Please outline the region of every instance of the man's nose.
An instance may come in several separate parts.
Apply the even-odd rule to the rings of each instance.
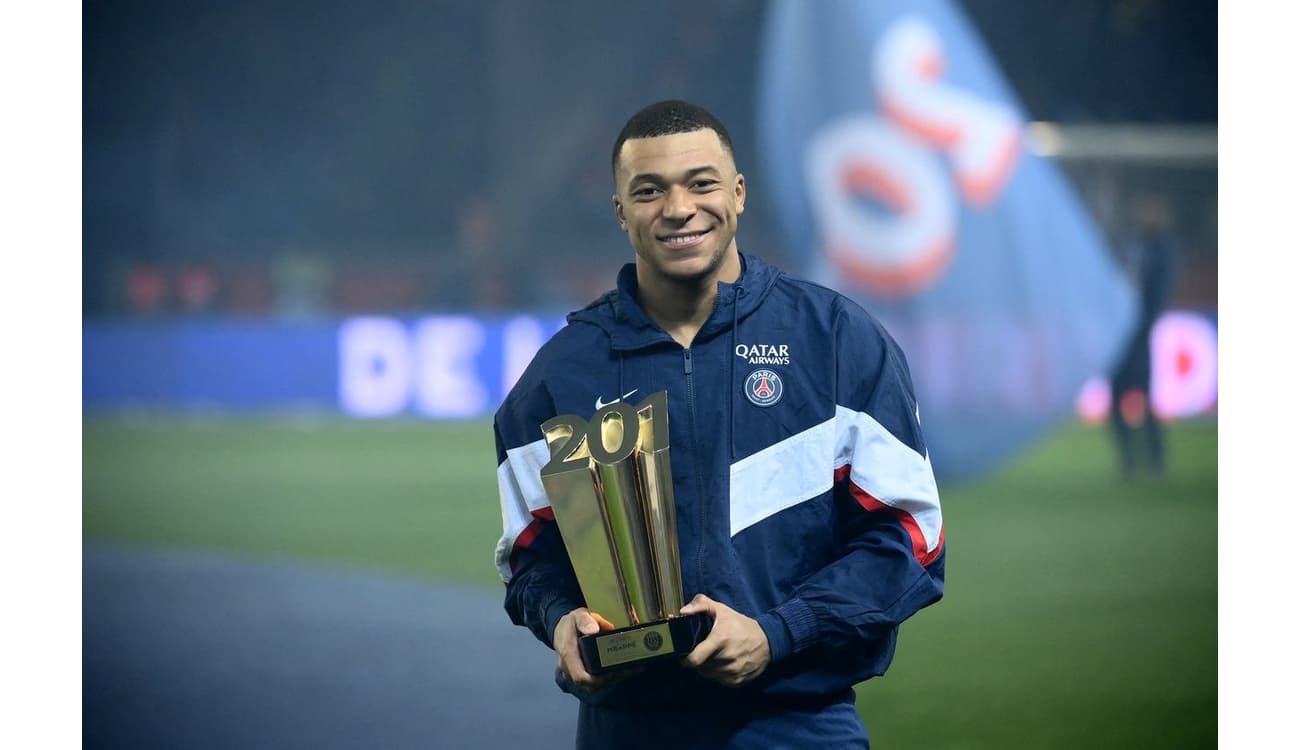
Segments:
[[[677,187],[668,189],[663,214],[665,218],[676,221],[686,221],[694,215],[695,209],[691,194],[687,190]]]

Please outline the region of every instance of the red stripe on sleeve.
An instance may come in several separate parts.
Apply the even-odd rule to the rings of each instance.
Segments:
[[[849,477],[852,465],[846,465],[835,471],[834,476],[836,482],[847,480],[847,487],[854,498],[867,512],[887,511],[894,515],[911,539],[914,557],[925,567],[938,557],[944,546],[944,528],[940,528],[939,540],[933,551],[927,551],[927,542],[912,514],[885,504],[858,486]]]
[[[515,538],[509,562],[512,573],[516,570],[516,558],[520,549],[528,547],[542,531],[544,521],[554,522],[554,512],[552,507],[548,506],[531,512],[534,517],[527,527]]]

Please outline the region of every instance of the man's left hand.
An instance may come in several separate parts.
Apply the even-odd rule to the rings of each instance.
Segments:
[[[682,661],[685,665],[696,669],[707,678],[731,687],[741,686],[759,676],[771,661],[770,647],[766,635],[756,620],[740,613],[699,593],[680,611],[683,615],[704,612],[714,619],[710,635],[695,647]]]

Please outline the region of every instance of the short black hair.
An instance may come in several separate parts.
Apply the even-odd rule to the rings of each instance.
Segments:
[[[681,100],[665,100],[650,105],[640,110],[627,121],[614,143],[611,159],[611,166],[615,171],[622,146],[627,139],[656,137],[666,135],[694,132],[703,129],[711,129],[716,132],[725,150],[734,158],[734,151],[728,131],[719,119],[701,106]]]

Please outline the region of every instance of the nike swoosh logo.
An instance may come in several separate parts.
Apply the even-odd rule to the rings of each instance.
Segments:
[[[609,402],[603,402],[600,396],[596,399],[596,410],[599,410],[605,406],[627,399],[640,389],[633,389],[619,398],[614,399]]]

